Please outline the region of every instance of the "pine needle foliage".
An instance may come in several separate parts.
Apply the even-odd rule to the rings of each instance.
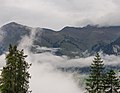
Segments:
[[[114,70],[110,69],[106,74],[104,80],[104,93],[120,93],[120,80],[118,76],[117,75]]]
[[[102,61],[100,56],[99,53],[97,53],[90,67],[90,75],[89,76],[86,80],[86,88],[89,93],[102,93],[102,81],[103,77],[104,67],[103,61]]]
[[[27,89],[29,89],[29,78],[31,78],[30,73],[29,75],[28,69],[30,68],[31,64],[28,64],[25,60],[25,59],[27,56],[28,55],[24,55],[24,51],[23,50],[19,50],[18,51],[17,46],[13,46],[11,44],[9,48],[9,52],[6,56],[6,64],[3,68],[1,73],[0,82],[0,92],[3,93],[27,93],[31,92]]]

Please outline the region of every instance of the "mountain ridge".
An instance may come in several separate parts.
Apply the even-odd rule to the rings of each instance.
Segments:
[[[39,31],[37,31],[37,35],[35,37],[34,44],[35,46],[52,48],[59,48],[59,49],[56,53],[56,55],[66,55],[71,57],[80,56],[85,56],[85,52],[91,55],[102,50],[102,51],[107,54],[120,54],[119,52],[120,48],[119,47],[120,45],[118,41],[119,41],[120,33],[120,26],[116,26],[104,27],[95,26],[87,25],[89,26],[81,27],[68,27],[70,26],[65,27],[58,31],[46,28],[35,28]],[[2,41],[1,43],[2,49],[7,50],[9,44],[14,44],[18,45],[18,43],[22,38],[23,36],[27,35],[29,36],[33,28],[23,25],[20,24],[15,22],[11,22],[1,27],[1,29],[4,33],[5,31],[5,36]],[[110,51],[115,51],[117,50],[117,53],[115,52],[107,52]],[[118,47],[114,47],[113,49],[113,44]],[[116,41],[116,39],[118,43],[112,43]],[[41,35],[41,29],[43,30]],[[2,52],[4,50],[1,50],[1,54]],[[107,47],[110,46],[111,48]],[[35,53],[35,50],[34,51]],[[87,52],[86,51],[87,49]]]

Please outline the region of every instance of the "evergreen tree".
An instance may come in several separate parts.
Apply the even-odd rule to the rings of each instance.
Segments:
[[[120,81],[114,70],[113,71],[112,69],[108,71],[105,76],[104,81],[104,92],[107,93],[120,93],[119,89],[120,91]]]
[[[97,53],[93,61],[93,62],[90,67],[90,74],[88,78],[87,80],[86,78],[86,88],[89,93],[102,93],[102,83],[103,75],[104,65],[102,60],[101,59],[100,55]]]
[[[25,60],[25,58],[28,56],[24,55],[24,54],[23,50],[19,51],[18,49],[17,51],[17,46],[11,46],[10,44],[9,51],[9,52],[6,57],[6,66],[3,67],[0,79],[0,89],[1,93],[29,93],[28,89],[29,87],[28,82],[29,84],[30,73],[29,75],[28,70],[31,64],[28,64]]]

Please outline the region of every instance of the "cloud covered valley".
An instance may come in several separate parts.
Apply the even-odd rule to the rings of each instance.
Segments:
[[[35,54],[30,51],[31,46],[33,45],[33,41],[35,38],[36,33],[37,33],[35,29],[33,29],[30,36],[24,36],[20,42],[18,46],[18,49],[24,49],[25,54],[29,56],[26,59],[27,62],[32,63],[32,65],[29,71],[32,77],[30,80],[30,90],[32,90],[32,93],[83,93],[85,89],[84,88],[84,83],[83,85],[84,78],[87,76],[84,74],[78,74],[77,71],[71,72],[61,71],[63,70],[57,69],[61,67],[65,68],[74,67],[78,67],[83,68],[81,67],[86,67],[90,66],[91,63],[94,57],[95,56],[92,56],[84,58],[78,58],[70,59],[69,57],[65,56],[57,56],[53,54],[50,52],[46,52]],[[105,64],[106,65],[110,65],[115,66],[120,65],[120,61],[119,63],[120,58],[119,56],[111,55],[105,55],[101,53],[101,56]],[[5,64],[5,55],[8,53],[6,53],[0,56],[0,67],[2,68]],[[43,49],[43,48],[42,46],[40,49]],[[44,48],[44,49],[46,49],[48,48]]]

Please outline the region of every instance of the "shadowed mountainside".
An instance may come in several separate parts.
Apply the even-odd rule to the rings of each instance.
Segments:
[[[67,55],[71,57],[80,56],[90,55],[94,54],[94,53],[102,50],[104,53],[109,54],[116,54],[116,55],[120,54],[120,26],[113,26],[105,27],[91,26],[89,25],[85,27],[66,27],[64,28],[59,31],[54,31],[50,29],[42,28],[42,34],[41,32],[41,28],[37,28],[36,27],[37,33],[35,36],[34,45],[36,46],[52,48],[58,48],[58,51],[55,52],[56,55]],[[20,41],[25,35],[30,36],[30,34],[33,28],[31,27],[24,26],[14,22],[12,22],[10,23],[5,25],[1,27],[0,32],[1,37],[3,37],[0,41],[1,53],[7,50],[9,44],[18,44]],[[39,52],[34,49],[33,52]]]

